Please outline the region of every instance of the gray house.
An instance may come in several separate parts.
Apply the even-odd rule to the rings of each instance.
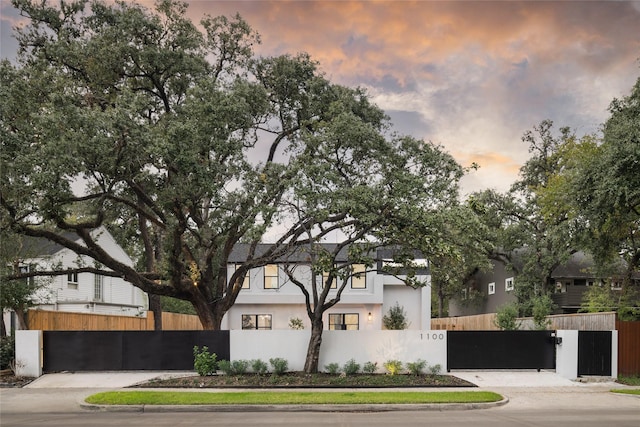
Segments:
[[[514,287],[517,281],[517,275],[503,263],[498,261],[492,261],[493,266],[492,270],[485,272],[477,272],[469,281],[459,297],[451,300],[449,304],[449,315],[453,317],[491,313],[495,313],[499,307],[506,303],[515,302]],[[583,252],[577,252],[571,256],[567,262],[557,267],[552,273],[552,278],[555,282],[555,287],[551,297],[556,307],[553,314],[565,314],[576,313],[581,307],[583,296],[591,286],[601,285],[604,279],[596,275],[592,258]],[[621,281],[612,276],[608,281],[613,290],[621,289]],[[617,273],[621,274],[624,269],[621,264]]]

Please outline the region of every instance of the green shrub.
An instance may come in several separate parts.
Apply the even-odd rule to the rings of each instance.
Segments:
[[[198,346],[194,346],[193,350],[194,358],[194,370],[201,376],[213,375],[216,371],[217,362],[216,361],[218,356],[214,353],[209,353],[208,347],[204,346],[200,350]]]
[[[235,374],[239,374],[237,375],[245,374],[248,370],[249,366],[249,362],[246,360],[236,360],[231,362],[231,369],[234,375]]]
[[[263,361],[259,359],[256,359],[251,361],[251,367],[253,372],[257,374],[264,374],[267,372],[268,368],[267,364]]]
[[[422,374],[426,366],[426,361],[421,359],[419,359],[415,362],[413,362],[407,363],[407,368],[412,375],[418,376]]]
[[[366,362],[363,367],[363,372],[369,374],[374,374],[377,370],[377,362]]]
[[[2,336],[0,339],[0,369],[9,369],[11,364],[15,357],[15,340],[13,336]]]
[[[518,306],[514,303],[509,303],[501,306],[497,309],[496,316],[494,320],[495,325],[502,330],[517,330],[519,327],[519,322],[517,321],[518,313]]]
[[[343,367],[343,372],[347,375],[353,375],[357,374],[360,370],[360,364],[356,363],[355,359],[349,359],[351,360],[347,361]]]
[[[401,361],[397,360],[390,360],[385,362],[383,366],[387,370],[388,374],[393,375],[399,374],[402,370],[403,368],[403,364]]]
[[[233,375],[233,370],[231,362],[226,360],[220,360],[218,363],[218,369],[227,375]]]
[[[330,374],[332,374],[334,375],[339,373],[340,372],[340,368],[338,363],[330,363],[326,365],[325,366],[325,371]]]
[[[273,368],[273,373],[276,375],[280,375],[285,373],[288,369],[288,361],[282,358],[272,358],[268,360]]]
[[[408,328],[409,324],[406,319],[407,315],[403,308],[396,301],[396,304],[390,308],[387,314],[383,316],[382,322],[385,328],[391,330],[403,330]]]
[[[431,375],[439,375],[442,369],[441,365],[440,364],[437,364],[430,366],[429,369]]]

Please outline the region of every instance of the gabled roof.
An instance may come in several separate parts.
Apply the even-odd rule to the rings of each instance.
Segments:
[[[50,256],[55,254],[66,248],[61,245],[44,238],[41,238],[25,236],[23,239],[22,255],[26,257],[32,258]],[[63,238],[75,241],[81,240],[80,238],[76,233],[70,232],[65,232],[60,234]]]

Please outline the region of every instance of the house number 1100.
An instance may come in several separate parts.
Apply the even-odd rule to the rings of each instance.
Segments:
[[[426,334],[426,339],[429,340],[442,340],[444,339],[444,335],[443,333],[437,334],[438,333],[435,333],[431,334]],[[421,333],[421,337],[422,339],[422,335]]]

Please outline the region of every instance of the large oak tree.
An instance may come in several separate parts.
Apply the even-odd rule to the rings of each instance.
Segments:
[[[451,203],[457,196],[457,182],[463,172],[459,165],[436,145],[392,134],[385,114],[370,102],[364,91],[334,84],[326,79],[307,55],[256,58],[251,50],[260,38],[241,17],[204,17],[199,28],[185,17],[186,5],[169,0],[157,2],[155,12],[124,2],[113,4],[83,1],[64,2],[57,8],[43,2],[16,0],[12,2],[31,22],[16,33],[21,47],[18,66],[4,61],[0,66],[0,128],[2,143],[2,175],[0,199],[3,227],[19,234],[49,239],[97,262],[151,295],[171,296],[192,303],[205,329],[218,329],[227,310],[234,304],[247,271],[285,257],[299,247],[310,247],[332,233],[345,245],[359,240],[411,244],[405,237],[410,224]],[[137,246],[141,261],[136,269],[119,263],[92,239],[90,232],[101,225],[115,228]],[[248,259],[228,278],[226,262],[235,244],[249,243]],[[269,232],[272,242],[264,252],[255,250]],[[70,230],[82,238],[81,245],[63,237]]]

